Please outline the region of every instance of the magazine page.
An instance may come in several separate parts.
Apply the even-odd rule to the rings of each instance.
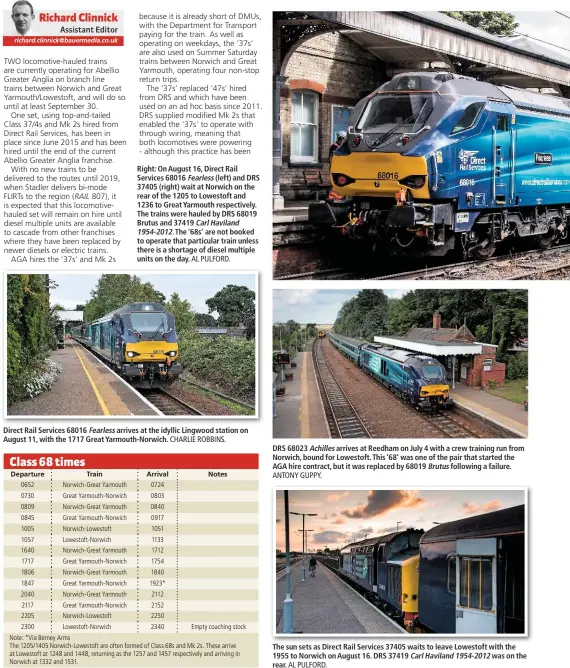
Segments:
[[[3,602],[2,665],[150,668],[342,668],[346,665],[497,665],[498,661],[534,667],[563,656],[561,633],[552,633],[564,613],[555,563],[568,547],[563,514],[567,466],[565,340],[570,269],[570,56],[566,47],[570,18],[564,7],[436,10],[342,6],[336,1],[311,8],[216,3],[208,8],[179,2],[108,5],[104,0],[48,5],[18,0],[3,6],[2,79],[2,268]]]

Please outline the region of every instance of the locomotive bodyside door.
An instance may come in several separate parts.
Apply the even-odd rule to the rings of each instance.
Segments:
[[[456,634],[493,634],[497,632],[497,538],[480,538],[478,539],[457,539],[456,547]]]
[[[489,103],[488,107],[490,114],[491,126],[491,155],[492,159],[491,182],[491,188],[489,208],[506,206],[513,203],[515,186],[513,168],[515,162],[513,152],[516,145],[514,134],[516,126],[516,119],[513,105],[494,101]]]

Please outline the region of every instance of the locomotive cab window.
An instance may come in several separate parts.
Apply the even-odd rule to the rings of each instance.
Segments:
[[[401,94],[389,95],[384,94],[378,95],[369,100],[356,126],[356,131],[375,133],[391,132],[397,128],[403,132],[416,132],[425,125],[434,108],[435,95],[422,93]]]
[[[459,133],[472,127],[475,125],[485,105],[485,102],[477,102],[469,105],[465,110],[453,129],[451,134]]]

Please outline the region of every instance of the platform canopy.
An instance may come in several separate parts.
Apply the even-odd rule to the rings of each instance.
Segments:
[[[447,343],[428,341],[416,341],[402,337],[374,336],[374,342],[384,345],[424,354],[435,356],[477,355],[482,353],[484,344],[475,342],[466,342],[456,341]]]
[[[336,25],[343,34],[359,44],[376,57],[386,63],[392,74],[402,71],[423,68],[430,64],[432,68],[446,68],[454,72],[454,61],[459,60],[468,65],[463,73],[498,84],[515,86],[523,88],[544,88],[570,85],[570,57],[560,50],[525,36],[502,37],[490,34],[439,12],[428,11],[422,12],[401,11],[397,12],[359,11],[306,12],[308,16],[324,23]]]

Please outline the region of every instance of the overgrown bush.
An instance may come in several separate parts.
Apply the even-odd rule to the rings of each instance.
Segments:
[[[528,378],[528,354],[524,353],[514,355],[509,355],[507,359],[505,359],[508,380],[513,380],[521,378]]]
[[[10,274],[7,278],[7,364],[6,371],[8,404],[36,395],[36,381],[45,375],[47,367],[46,358],[51,350],[57,346],[53,315],[50,310],[49,299],[48,277],[44,274]],[[39,386],[46,387],[42,380]]]
[[[255,398],[255,340],[251,340],[222,336],[214,339],[200,337],[183,331],[179,336],[180,360],[184,367],[200,381],[209,382],[216,389],[235,397],[251,401]]]
[[[8,385],[8,404],[10,404],[32,398],[50,389],[53,385],[63,370],[63,366],[55,362],[49,357],[41,362],[35,363],[33,367],[27,369]]]

